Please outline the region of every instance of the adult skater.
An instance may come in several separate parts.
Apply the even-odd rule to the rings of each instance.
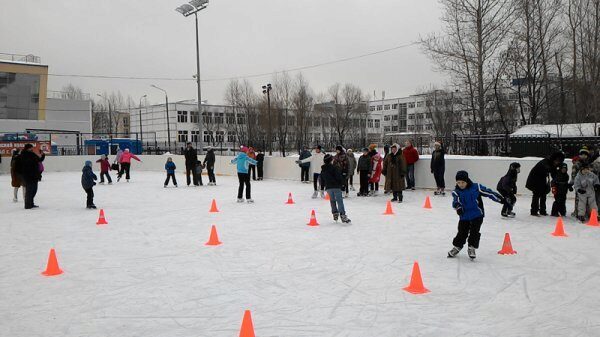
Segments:
[[[208,173],[209,181],[208,186],[212,186],[216,185],[216,178],[214,172],[214,168],[216,160],[214,150],[211,146],[206,147],[208,149],[203,163],[206,168]]]
[[[348,149],[346,153],[347,153],[348,165],[348,187],[349,191],[353,191],[355,190],[353,186],[353,179],[357,165],[357,163],[356,158],[352,149]]]
[[[321,173],[320,175],[326,190],[330,198],[330,202],[333,218],[336,222],[340,217],[343,223],[351,223],[350,219],[347,217],[342,196],[342,190],[347,179],[343,175],[343,173],[339,167],[332,164],[334,159],[330,154],[324,156],[324,164],[321,168]]]
[[[319,192],[321,198],[325,197],[324,196],[324,186],[320,180],[320,172],[319,168],[324,164],[324,158],[325,154],[322,151],[322,147],[319,145],[317,145],[314,150],[311,156],[305,159],[296,161],[297,165],[298,164],[309,162],[311,164],[310,166],[313,171],[313,183],[314,191],[312,197],[313,199],[317,197]],[[320,193],[317,187],[318,183],[320,186]]]
[[[369,180],[369,185],[370,191],[368,192],[368,196],[376,196],[379,190],[379,186],[382,170],[383,160],[384,160],[381,156],[377,151],[377,145],[372,143],[369,147],[369,154],[371,162],[371,170]]]
[[[242,198],[244,190],[244,185],[246,188],[246,200],[249,204],[254,202],[251,196],[251,190],[249,170],[249,166],[258,164],[255,159],[249,158],[247,154],[249,148],[242,146],[238,155],[232,160],[231,159],[231,164],[237,164],[237,172],[239,184],[238,190],[238,194],[237,203],[243,203],[244,199]]]
[[[342,187],[342,192],[344,192],[344,197],[348,197],[349,193],[348,188],[348,158],[346,153],[344,149],[340,144],[336,148],[336,154],[333,158],[333,165],[337,167],[342,173],[344,179],[344,183]]]
[[[186,171],[186,181],[188,187],[193,181],[193,186],[199,186],[198,177],[196,173],[196,167],[198,162],[197,151],[193,147],[191,142],[188,142],[186,148],[184,152]]]
[[[138,157],[131,153],[129,149],[128,148],[123,151],[123,153],[121,156],[120,161],[121,171],[119,172],[119,176],[117,180],[117,183],[125,173],[126,179],[126,181],[129,182],[130,178],[131,159],[135,159],[136,161],[141,162],[141,161]]]
[[[434,142],[434,151],[432,152],[431,159],[430,168],[435,180],[437,188],[433,195],[445,195],[445,177],[444,179],[445,171],[445,148],[441,142]]]
[[[310,183],[309,178],[309,174],[311,162],[304,162],[299,164],[298,164],[301,169],[301,182],[304,183]],[[303,148],[299,156],[299,160],[303,160],[310,157],[311,153],[309,152],[307,147],[303,147]]]
[[[415,175],[414,168],[415,164],[419,159],[419,152],[415,149],[411,140],[406,140],[405,147],[402,151],[402,153],[406,161],[407,166],[407,170],[406,181],[407,185],[406,189],[415,190]]]
[[[23,180],[20,176],[16,171],[16,165],[18,157],[21,152],[17,149],[12,150],[12,156],[10,164],[11,181],[11,185],[13,188],[13,202],[18,202],[18,191],[21,186],[22,188],[22,194],[24,200],[25,198],[25,192],[26,188],[25,188]]]
[[[357,170],[359,174],[359,179],[360,185],[359,192],[356,196],[363,197],[368,196],[369,182],[369,178],[371,175],[371,158],[369,155],[369,149],[365,147],[362,151],[362,155],[359,158],[357,166]]]
[[[392,202],[397,202],[401,203],[403,200],[403,196],[402,192],[405,188],[405,177],[407,170],[407,164],[399,145],[395,144],[391,146],[391,152],[384,160],[382,172],[385,177],[385,190],[393,192],[393,197]]]
[[[33,202],[38,189],[38,183],[41,179],[40,164],[46,156],[42,153],[39,155],[35,153],[33,145],[29,143],[25,145],[23,150],[16,160],[15,166],[16,172],[21,178],[23,180],[25,187],[25,193],[24,208],[27,209],[37,208],[38,206]]]
[[[256,163],[257,172],[257,176],[258,174],[257,180],[262,181],[264,178],[264,164],[265,154],[263,150],[259,149],[257,154],[256,157],[257,165]]]
[[[452,206],[460,218],[458,225],[458,232],[453,241],[453,247],[448,253],[448,257],[455,257],[460,251],[468,240],[468,256],[472,259],[476,259],[476,251],[479,247],[480,237],[480,229],[485,215],[484,210],[484,205],[481,197],[487,197],[499,203],[503,203],[504,201],[501,195],[482,185],[471,181],[466,171],[458,171],[456,175],[456,185],[455,189],[452,193],[453,199]]]
[[[538,215],[547,216],[546,207],[546,195],[551,191],[550,182],[550,176],[554,177],[555,173],[557,172],[558,168],[563,162],[565,158],[563,152],[554,152],[551,156],[540,161],[533,167],[529,174],[526,184],[526,188],[533,192],[530,214],[533,216],[540,216]]]

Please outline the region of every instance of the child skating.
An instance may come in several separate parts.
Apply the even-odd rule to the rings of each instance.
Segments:
[[[343,223],[349,223],[352,221],[347,217],[344,205],[342,189],[345,187],[346,179],[343,175],[341,170],[339,167],[332,165],[333,158],[330,154],[324,156],[324,164],[321,168],[321,172],[320,176],[322,180],[326,190],[330,197],[330,201],[333,218],[336,222],[340,217]]]
[[[504,204],[501,213],[502,217],[514,218],[516,214],[512,211],[516,202],[517,185],[516,184],[521,165],[516,162],[510,163],[509,169],[506,175],[501,178],[497,186],[497,190],[502,196],[506,202]]]
[[[596,199],[595,196],[596,190],[600,189],[600,182],[597,176],[591,171],[591,170],[588,164],[582,166],[574,181],[574,188],[577,192],[578,204],[577,218],[582,222],[586,222],[586,215],[593,209],[597,209]]]
[[[563,163],[560,167],[558,172],[555,176],[551,182],[551,189],[555,199],[552,206],[551,215],[557,217],[566,215],[566,204],[567,194],[569,191],[573,191],[573,187],[569,184],[570,178],[568,172],[567,164]]]
[[[112,184],[112,180],[110,174],[109,174],[111,167],[111,165],[106,155],[103,154],[100,159],[97,160],[96,163],[100,163],[101,170],[100,171],[100,184],[104,184],[104,176],[105,178],[105,175],[109,185]]]
[[[458,225],[458,232],[456,236],[453,240],[453,247],[448,253],[448,258],[453,258],[460,252],[464,245],[468,241],[468,256],[472,259],[476,259],[476,249],[478,249],[480,240],[480,229],[485,215],[483,202],[481,197],[487,197],[499,203],[503,203],[504,201],[501,195],[482,185],[471,181],[466,171],[458,171],[456,175],[456,187],[452,193],[453,199],[452,205],[460,218]]]
[[[86,207],[89,209],[96,209],[94,202],[94,197],[93,186],[96,185],[95,180],[97,180],[97,176],[93,173],[92,166],[92,162],[88,160],[85,164],[82,170],[82,174],[81,183],[83,188],[86,193],[87,197],[86,202]]]
[[[172,179],[174,187],[178,187],[176,178],[175,174],[176,166],[171,157],[168,157],[167,161],[165,164],[165,169],[167,173],[167,177],[164,183],[164,188],[167,188],[168,185],[170,180]]]

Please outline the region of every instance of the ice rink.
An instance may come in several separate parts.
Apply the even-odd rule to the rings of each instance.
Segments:
[[[500,219],[500,205],[485,198],[486,215],[477,261],[469,261],[465,250],[455,259],[445,258],[457,229],[458,218],[450,205],[452,197],[433,197],[432,191],[405,192],[404,204],[394,204],[395,216],[383,216],[388,197],[357,198],[355,193],[344,202],[352,224],[348,226],[333,222],[327,200],[311,199],[312,186],[295,181],[273,181],[252,182],[254,204],[236,204],[237,177],[217,177],[218,186],[185,187],[185,177],[178,172],[180,188],[163,188],[164,173],[132,171],[132,182],[95,186],[95,205],[105,210],[109,225],[96,226],[98,212],[85,209],[85,194],[80,185],[81,173],[45,173],[35,201],[41,208],[25,212],[22,202],[13,203],[9,175],[0,175],[0,336],[121,336],[238,336],[244,310],[251,309],[256,337],[383,336],[600,336],[600,229],[582,225],[570,217],[565,219],[566,238],[552,236],[556,218],[528,216],[530,198],[522,195],[517,204],[515,220]],[[402,290],[409,284],[413,262],[418,260],[428,294],[414,295]],[[42,277],[50,248],[55,248],[63,275]],[[510,233],[517,255],[498,255],[506,232]],[[222,246],[205,246],[212,224],[217,227]],[[307,227],[311,209],[315,210],[320,227]],[[220,213],[208,213],[212,198],[216,199]],[[432,209],[422,208],[426,195],[431,195]],[[285,205],[289,192],[293,194],[296,205]],[[567,205],[569,214],[574,206],[571,199]]]

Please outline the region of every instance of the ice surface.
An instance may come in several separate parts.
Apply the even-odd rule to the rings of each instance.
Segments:
[[[345,199],[352,226],[332,222],[328,201],[311,199],[312,185],[288,181],[266,181],[252,183],[254,204],[236,204],[237,178],[218,177],[219,186],[185,187],[184,175],[178,174],[180,187],[164,189],[162,172],[132,172],[132,182],[95,187],[96,204],[106,210],[108,226],[95,226],[98,213],[84,209],[85,195],[80,186],[80,173],[46,173],[35,202],[42,208],[28,212],[12,202],[8,175],[0,176],[1,196],[0,206],[0,336],[237,336],[245,308],[251,310],[257,337],[274,336],[600,336],[600,228],[591,228],[565,218],[567,238],[552,237],[555,218],[533,218],[528,215],[529,198],[518,200],[516,220],[502,220],[498,204],[485,200],[487,213],[477,260],[471,263],[464,250],[455,260],[445,258],[456,230],[457,217],[450,207],[450,197],[431,197],[433,210],[421,208],[428,191],[405,192],[405,204],[394,204],[395,216],[383,216],[387,197]],[[412,295],[402,290],[409,282],[413,262],[418,260],[429,295]],[[59,264],[66,273],[55,277],[41,277],[51,247],[56,248]],[[517,256],[499,256],[505,231],[510,233]],[[212,225],[216,225],[222,246],[205,247]],[[307,227],[311,209],[315,209],[321,227]],[[220,214],[208,214],[211,198],[217,198]],[[297,204],[285,205],[289,191]]]

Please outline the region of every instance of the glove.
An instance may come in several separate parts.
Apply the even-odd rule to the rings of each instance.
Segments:
[[[456,213],[460,216],[462,216],[464,214],[464,210],[462,208],[458,208],[457,210],[456,208]]]
[[[296,160],[295,163],[297,164],[301,164],[301,161],[300,160]]]
[[[586,194],[586,191],[583,189],[578,189],[577,192],[578,193],[584,195],[582,194]]]

